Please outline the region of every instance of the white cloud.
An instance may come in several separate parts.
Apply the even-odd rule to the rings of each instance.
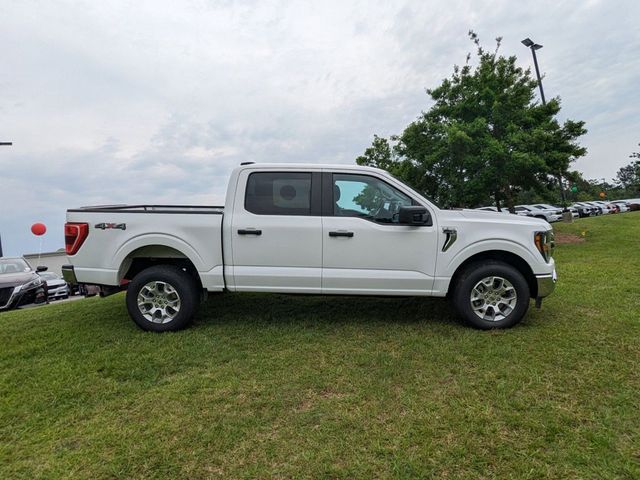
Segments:
[[[503,53],[517,54],[523,64],[531,65],[530,53],[518,42],[528,35],[545,46],[539,53],[547,97],[562,96],[564,117],[585,120],[590,131],[584,142],[591,152],[576,165],[591,177],[612,177],[638,142],[640,93],[636,85],[640,70],[640,38],[635,34],[640,8],[636,2],[540,2],[536,3],[439,1],[375,2],[334,0],[325,2],[282,1],[106,2],[5,2],[0,23],[0,42],[3,46],[3,68],[0,74],[0,140],[13,140],[14,147],[0,147],[0,229],[6,253],[17,254],[38,248],[27,227],[38,219],[50,224],[44,248],[60,248],[65,208],[94,203],[221,203],[229,171],[241,161],[351,162],[369,144],[374,133],[386,135],[398,133],[429,104],[423,88],[436,85],[473,48],[465,36],[470,28],[478,32],[486,45],[496,36],[504,36]]]

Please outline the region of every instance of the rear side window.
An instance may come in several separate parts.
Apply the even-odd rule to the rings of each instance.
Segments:
[[[257,172],[249,175],[245,196],[245,209],[252,213],[260,215],[311,215],[311,195],[312,173],[286,172]]]

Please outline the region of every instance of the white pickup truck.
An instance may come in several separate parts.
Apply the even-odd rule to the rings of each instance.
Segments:
[[[70,265],[62,267],[67,282],[100,285],[103,295],[126,289],[126,302],[130,316],[142,329],[156,331],[176,330],[187,326],[207,292],[270,292],[304,294],[448,297],[462,318],[479,329],[512,327],[524,317],[532,297],[537,304],[555,288],[556,274],[553,257],[554,239],[550,224],[540,219],[472,210],[443,210],[383,170],[360,166],[244,163],[233,171],[230,178],[224,207],[143,205],[86,207],[68,210],[64,237]]]

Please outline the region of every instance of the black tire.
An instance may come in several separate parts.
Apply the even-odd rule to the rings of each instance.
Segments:
[[[530,290],[527,282],[523,275],[514,267],[506,263],[491,260],[471,264],[461,273],[456,282],[451,300],[454,307],[462,318],[469,324],[479,329],[487,330],[494,329],[509,328],[520,322],[528,310],[530,299]],[[493,276],[499,277],[510,283],[509,292],[515,289],[515,305],[510,309],[498,301],[499,310],[487,303],[483,303],[489,307],[484,311],[485,319],[477,315],[472,307],[471,296],[474,289],[479,282]],[[505,317],[496,320],[486,319],[492,316]],[[507,302],[512,293],[504,296]],[[496,280],[496,286],[500,280]]]
[[[547,218],[545,216],[541,215],[536,215],[535,218],[541,219],[547,221]]]
[[[128,285],[126,297],[127,309],[132,320],[143,330],[157,332],[181,330],[190,324],[199,304],[199,290],[195,279],[185,271],[174,265],[157,265],[146,269],[138,273]],[[153,321],[146,317],[138,306],[138,297],[143,289],[148,293],[149,289],[144,287],[156,282],[168,285],[175,291],[169,298],[175,299],[176,293],[179,303],[179,308],[175,311],[170,305],[163,310],[173,312],[174,316],[163,323],[158,323],[161,319]],[[146,315],[150,315],[148,310]]]

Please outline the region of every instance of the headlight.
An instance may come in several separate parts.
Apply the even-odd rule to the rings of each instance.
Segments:
[[[38,277],[19,287],[17,291],[22,290],[28,289],[40,286],[44,283],[44,280],[40,277],[38,275]]]
[[[536,247],[543,257],[546,262],[548,263],[552,257],[555,246],[554,235],[553,230],[541,232],[536,232],[534,235],[534,242]]]

